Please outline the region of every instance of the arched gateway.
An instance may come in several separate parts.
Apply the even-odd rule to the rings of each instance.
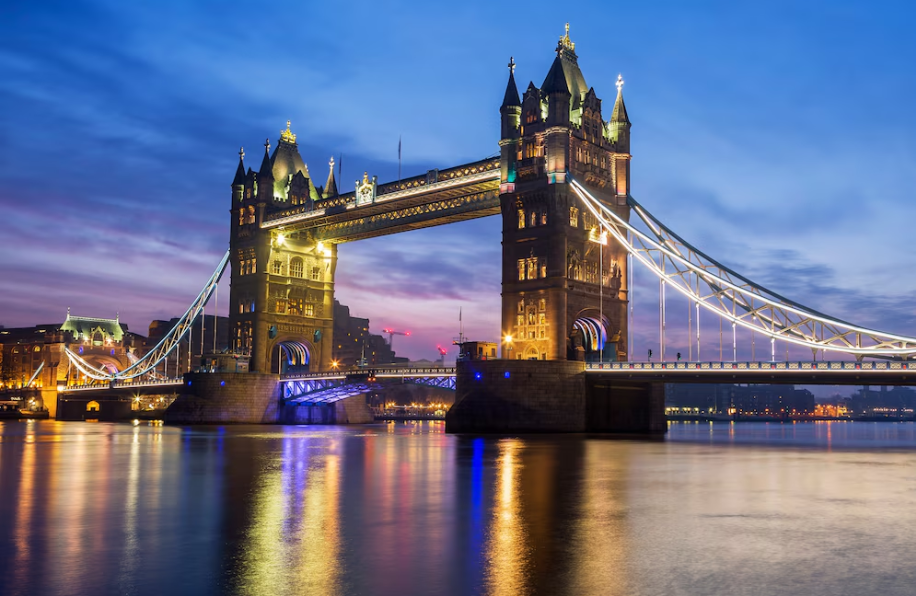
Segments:
[[[604,350],[610,330],[619,338],[627,337],[627,277],[625,251],[614,239],[597,241],[598,221],[569,186],[569,176],[586,185],[596,198],[623,218],[629,218],[630,125],[623,99],[621,78],[609,121],[602,120],[602,102],[586,83],[567,31],[556,46],[556,57],[540,88],[530,83],[520,98],[514,77],[515,63],[510,60],[509,78],[501,108],[500,156],[383,185],[364,173],[352,193],[338,194],[332,159],[325,185],[317,186],[302,159],[288,121],[273,152],[268,141],[258,170],[245,169],[242,152],[232,187],[231,286],[231,328],[233,349],[251,354],[251,370],[261,372],[280,371],[291,366],[307,366],[313,371],[329,369],[332,349],[334,279],[339,243],[502,213],[503,226],[502,334],[513,336],[512,358],[550,360],[627,356],[627,346],[619,340],[613,350]],[[275,343],[281,337],[310,338],[304,353],[295,344]],[[601,315],[581,317],[586,310]]]

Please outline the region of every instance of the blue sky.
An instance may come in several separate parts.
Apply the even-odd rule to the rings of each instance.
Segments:
[[[60,321],[69,305],[76,314],[121,317],[142,333],[151,319],[180,315],[209,275],[228,243],[230,188],[241,144],[256,167],[264,137],[274,140],[290,118],[305,160],[320,183],[326,175],[328,157],[343,154],[343,191],[365,170],[385,181],[397,176],[397,137],[403,137],[404,176],[495,155],[508,56],[515,56],[519,86],[542,83],[567,20],[586,80],[607,103],[613,100],[615,76],[622,72],[632,129],[633,195],[685,238],[752,278],[797,301],[857,323],[916,336],[913,224],[916,219],[916,68],[916,11],[905,2],[578,2],[564,15],[556,3],[300,2],[5,2],[0,27],[0,243],[0,324],[14,326]],[[500,221],[493,218],[341,246],[336,296],[373,325],[412,329],[414,336],[397,340],[399,351],[413,358],[436,358],[435,347],[456,335],[458,307],[473,338],[498,339]],[[651,283],[637,297],[637,349],[657,341]]]

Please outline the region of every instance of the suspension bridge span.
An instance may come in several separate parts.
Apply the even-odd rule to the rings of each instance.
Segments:
[[[299,153],[296,135],[288,121],[273,150],[267,141],[258,170],[246,166],[242,150],[231,186],[231,227],[228,251],[178,324],[157,346],[124,370],[114,372],[94,367],[69,349],[66,357],[86,377],[112,391],[134,383],[174,383],[160,367],[203,311],[226,268],[230,269],[230,339],[233,352],[250,356],[250,373],[185,376],[173,420],[187,420],[219,409],[216,401],[236,390],[239,411],[245,411],[243,393],[261,392],[250,407],[252,420],[304,420],[295,410],[360,400],[377,382],[331,371],[334,287],[339,244],[498,214],[502,220],[502,279],[501,308],[502,360],[459,362],[455,369],[430,373],[402,372],[398,378],[457,390],[456,403],[447,416],[448,430],[578,430],[664,433],[663,382],[910,383],[916,338],[857,325],[786,298],[722,264],[674,232],[632,195],[630,173],[630,121],[623,96],[624,79],[618,77],[611,114],[606,120],[595,89],[586,85],[569,32],[557,43],[555,59],[540,87],[531,82],[520,96],[512,59],[500,113],[499,156],[384,184],[365,172],[351,193],[339,193],[332,158],[325,184],[317,185]],[[656,278],[659,290],[658,362],[638,362],[632,351],[632,275],[635,268]],[[687,359],[675,361],[666,350],[668,293],[689,303]],[[704,357],[701,319],[720,322],[719,359]],[[762,358],[739,359],[738,331],[763,342]],[[788,360],[788,349],[810,351],[812,361]],[[361,417],[353,408],[334,419],[357,420]]]

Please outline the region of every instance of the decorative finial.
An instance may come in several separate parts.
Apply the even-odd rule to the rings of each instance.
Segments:
[[[619,94],[620,92],[621,94],[624,84],[624,80],[622,76],[622,74],[618,74],[618,79],[617,77],[616,86]]]
[[[514,69],[515,71],[516,64],[514,60],[514,57],[510,57],[510,60],[508,64],[508,68],[510,69],[510,74],[514,74]]]
[[[271,145],[270,144],[269,138],[268,137],[265,141],[264,145],[267,151],[269,151]]]
[[[333,171],[334,166],[335,162],[333,156],[330,157],[329,163],[330,169]]]
[[[296,143],[296,135],[292,133],[290,129],[291,121],[287,119],[287,126],[285,130],[281,131],[281,139],[288,142],[292,143]]]
[[[245,155],[243,147],[240,147],[239,154],[240,160],[243,160]]]
[[[571,40],[569,36],[569,23],[567,22],[565,26],[565,35],[561,37],[557,47],[558,54],[562,49],[566,49],[570,51],[574,51],[575,45]]]
[[[363,180],[363,184],[369,184],[368,172],[364,172]]]

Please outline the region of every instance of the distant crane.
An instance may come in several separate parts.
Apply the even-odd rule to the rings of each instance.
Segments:
[[[444,363],[445,357],[447,353],[447,349],[446,349],[440,346],[442,345],[437,345],[437,349],[439,353],[440,357],[438,361],[440,365],[440,366],[444,366]]]
[[[387,328],[383,329],[383,333],[387,333],[389,336],[389,348],[393,349],[393,336],[395,335],[410,336],[412,332],[408,331],[402,332],[394,330],[393,328]]]

